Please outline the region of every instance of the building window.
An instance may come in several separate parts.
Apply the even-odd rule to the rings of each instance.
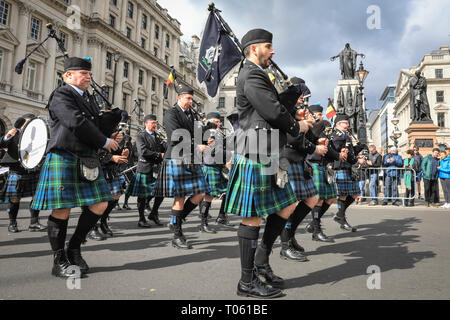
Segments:
[[[166,54],[165,56],[165,63],[168,64],[169,64],[169,58]]]
[[[166,48],[170,48],[170,37],[167,33],[166,38]]]
[[[133,18],[134,8],[134,7],[133,3],[129,1],[128,4],[128,8],[127,13],[128,11],[128,16],[129,18]]]
[[[157,79],[154,77],[152,77],[152,82],[151,89],[154,93],[156,89],[156,83]]]
[[[146,39],[145,38],[141,38],[141,47],[145,49]]]
[[[117,0],[110,0],[110,4],[116,6],[117,6]]]
[[[234,97],[234,106],[236,109],[237,105],[237,97]]]
[[[144,13],[142,16],[142,29],[146,30],[147,28],[147,17]]]
[[[436,102],[440,103],[444,102],[444,91],[437,91],[436,94]]]
[[[128,94],[124,93],[123,94],[122,105],[122,109],[125,110],[127,110],[127,106]]]
[[[144,72],[143,70],[139,70],[138,79],[138,81],[139,85],[143,85]]]
[[[238,77],[235,77],[234,80],[234,85],[237,86]]]
[[[4,25],[8,25],[8,20],[10,8],[9,4],[3,1],[0,1],[0,24]]]
[[[225,108],[225,97],[220,97],[219,100],[219,108]]]
[[[60,32],[60,35],[59,35],[64,48],[67,50],[67,36],[64,32]],[[58,48],[59,50],[59,45]]]
[[[131,32],[132,32],[131,28],[127,27],[126,28],[126,37],[129,39],[131,39]]]
[[[112,53],[108,52],[106,52],[106,68],[109,70],[113,69],[112,68]]]
[[[56,88],[58,88],[62,86],[64,82],[62,77],[63,73],[61,72],[57,72],[56,75]]]
[[[437,118],[438,126],[441,128],[445,128],[445,113],[441,112],[438,112],[437,114]]]
[[[156,47],[154,47],[154,56],[157,57],[158,57],[158,48]]]
[[[443,77],[443,69],[435,69],[435,75],[436,79],[442,79]]]
[[[35,87],[36,73],[37,68],[35,62],[30,61],[28,67],[27,74],[26,89],[31,90],[29,91],[34,91]]]
[[[167,86],[165,82],[163,85],[163,89],[164,99],[168,99],[168,91],[169,91]]]
[[[158,39],[159,39],[159,25],[155,25],[155,38]]]
[[[41,21],[33,17],[31,18],[30,31],[30,37],[33,39],[38,40],[40,35],[40,33]]]
[[[0,82],[2,79],[3,67],[4,55],[4,51],[2,50],[0,50]]]
[[[152,110],[151,108],[151,114],[155,114],[157,109],[157,105],[153,104],[151,106]]]
[[[115,20],[116,20],[115,16],[111,15],[109,17],[109,25],[114,28],[115,26]]]
[[[123,77],[128,78],[129,64],[129,63],[125,61],[124,64]]]

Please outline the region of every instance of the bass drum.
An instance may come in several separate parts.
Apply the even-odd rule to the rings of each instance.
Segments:
[[[39,118],[35,118],[26,124],[25,128],[21,132],[19,143],[19,160],[24,169],[32,171],[40,168],[45,159],[46,151],[49,139],[49,129],[47,123],[43,120]]]

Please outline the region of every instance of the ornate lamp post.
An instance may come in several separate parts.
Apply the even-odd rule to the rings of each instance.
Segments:
[[[112,103],[114,106],[115,97],[116,81],[117,69],[117,65],[121,56],[121,53],[117,50],[119,49],[115,49],[115,52],[113,53],[113,57],[115,64],[114,68],[113,85],[112,99]]]
[[[390,138],[394,141],[394,144],[397,149],[398,147],[398,141],[401,137],[402,136],[402,132],[399,130],[398,125],[400,121],[399,120],[397,117],[394,117],[391,122],[394,126],[394,129]]]
[[[367,144],[367,121],[366,110],[364,106],[364,101],[365,101],[363,89],[364,90],[363,85],[370,71],[365,70],[362,61],[359,68],[356,72],[357,78],[359,82],[359,86],[358,103],[360,110],[358,110],[359,123],[358,124],[358,137],[361,143]]]

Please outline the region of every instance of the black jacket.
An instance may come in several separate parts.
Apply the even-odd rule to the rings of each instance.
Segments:
[[[162,154],[164,150],[162,146],[162,142],[156,135],[152,136],[145,131],[138,134],[136,139],[136,143],[138,156],[138,163],[137,172],[145,174],[152,172],[153,166],[162,162],[163,161]]]
[[[352,166],[357,163],[357,156],[364,147],[353,147],[350,136],[338,130],[334,130],[334,131],[331,137],[331,142],[335,150],[339,153],[345,148],[349,149],[347,161],[342,161],[338,160],[334,161],[333,165],[333,169],[338,170],[351,170]]]
[[[375,154],[373,154],[369,153],[368,160],[372,162],[372,165],[369,167],[372,168],[380,168],[383,166],[382,157],[377,151]],[[368,173],[371,174],[379,173],[379,170],[369,170]]]
[[[106,143],[107,137],[103,134],[99,128],[99,111],[93,100],[94,99],[91,95],[89,104],[85,102],[78,92],[69,85],[64,85],[55,90],[49,99],[48,108],[50,116],[49,124],[50,128],[50,139],[47,148],[47,153],[56,150],[62,150],[77,154],[89,152],[93,150],[96,151],[102,148]]]
[[[301,143],[299,123],[294,119],[286,108],[280,103],[278,93],[265,72],[258,66],[250,61],[246,61],[239,73],[237,84],[237,106],[239,117],[239,123],[240,129],[237,133],[237,140],[239,144],[236,151],[237,153],[245,156],[256,153],[266,155],[271,149],[271,129],[279,129],[279,145],[280,149],[286,145],[287,141],[287,134],[291,135],[292,139],[298,139],[295,143]],[[249,133],[252,129],[258,132],[261,130],[268,130],[267,146],[267,150],[262,150],[259,141],[256,143],[249,139]]]

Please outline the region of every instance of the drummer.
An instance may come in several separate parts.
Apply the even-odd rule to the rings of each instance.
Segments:
[[[24,168],[19,160],[19,151],[20,129],[14,127],[0,140],[0,148],[7,148],[8,151],[0,162],[0,166],[9,167],[9,176],[6,185],[3,189],[3,194],[0,195],[0,199],[4,200],[9,199],[9,206],[8,211],[10,222],[7,230],[11,233],[18,233],[19,229],[17,225],[17,218],[21,200],[23,198],[33,197],[35,193],[40,173],[40,168],[37,170],[29,171]],[[45,231],[47,228],[39,223],[39,210],[34,210],[30,208],[31,221],[28,230],[32,232]],[[16,123],[23,123],[22,129],[27,125],[30,120],[37,118],[32,114],[27,114],[17,120]]]

